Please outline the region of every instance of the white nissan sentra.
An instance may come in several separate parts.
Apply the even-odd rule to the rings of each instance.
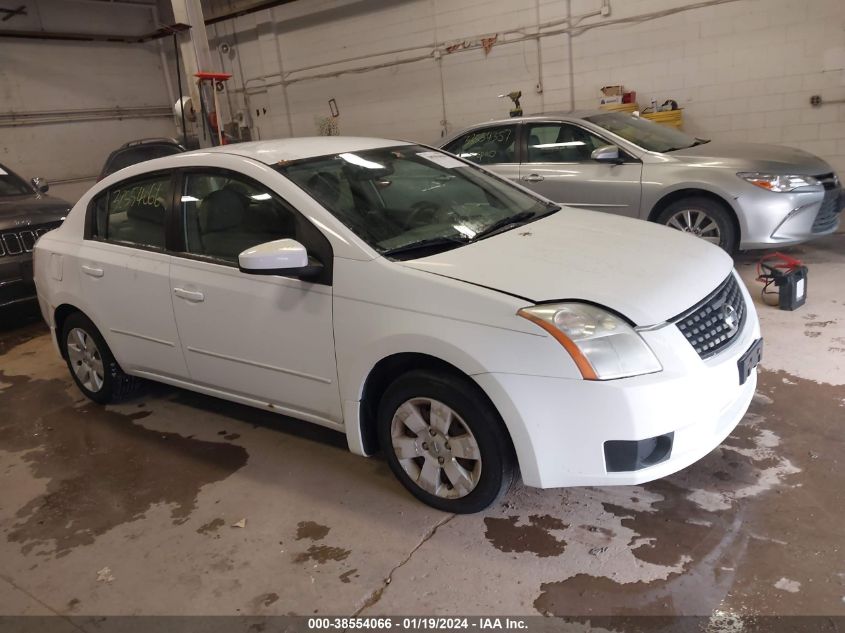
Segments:
[[[506,490],[519,470],[526,486],[551,487],[641,483],[675,473],[716,448],[743,417],[754,393],[762,343],[754,307],[727,254],[700,239],[652,224],[557,205],[460,159],[420,145],[382,139],[323,137],[249,143],[181,154],[137,164],[106,177],[79,200],[61,227],[40,238],[35,249],[35,275],[41,309],[77,385],[90,399],[103,404],[129,395],[142,377],[273,411],[344,432],[351,451],[366,456],[382,450],[399,481],[421,501],[448,512],[475,512],[487,506]]]

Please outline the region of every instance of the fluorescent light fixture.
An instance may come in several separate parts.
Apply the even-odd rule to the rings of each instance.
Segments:
[[[470,152],[468,153],[463,153],[459,154],[459,157],[464,158],[469,158],[477,156],[478,154],[474,152]]]
[[[569,142],[549,143],[533,145],[532,147],[541,149],[554,148],[567,147],[578,146],[582,146],[586,144],[582,141],[571,141]]]
[[[271,195],[267,193],[260,193],[262,194],[257,194],[250,196],[251,199],[257,201],[264,201],[269,200],[271,199]]]
[[[196,198],[197,197],[187,195],[183,195],[181,198],[181,202],[185,203],[190,202],[200,202],[200,199]]]
[[[383,165],[364,159],[352,153],[340,153],[339,157],[349,163],[358,166],[370,169],[384,169]]]
[[[461,234],[465,236],[470,239],[475,238],[476,232],[469,228],[463,225],[453,225],[453,228]]]

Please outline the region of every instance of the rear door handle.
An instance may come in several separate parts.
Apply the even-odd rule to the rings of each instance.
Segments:
[[[174,294],[179,297],[191,302],[198,303],[204,301],[204,293],[197,291],[190,291],[179,287],[173,289]]]
[[[528,182],[539,182],[544,180],[544,177],[538,174],[530,174],[530,175],[523,177],[522,180]]]
[[[82,264],[81,268],[84,273],[88,275],[93,277],[100,278],[104,276],[104,269]]]

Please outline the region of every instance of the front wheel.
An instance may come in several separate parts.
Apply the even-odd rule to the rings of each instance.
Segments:
[[[657,217],[657,222],[671,228],[693,235],[720,247],[731,255],[736,250],[738,235],[731,215],[724,205],[714,200],[704,197],[689,197],[674,202],[667,206]]]
[[[414,371],[399,377],[387,390],[381,400],[378,411],[378,430],[380,443],[392,472],[413,495],[428,505],[447,512],[462,513],[477,512],[489,506],[508,490],[514,478],[515,464],[512,447],[499,414],[473,383],[461,377],[424,371]]]

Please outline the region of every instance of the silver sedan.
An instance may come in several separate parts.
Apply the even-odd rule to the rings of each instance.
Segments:
[[[442,142],[443,149],[485,167],[561,204],[629,216],[657,222],[699,236],[729,251],[777,247],[801,242],[835,232],[845,200],[840,181],[827,162],[807,152],[784,146],[708,141],[630,114],[601,111],[541,115],[493,121],[467,128]]]

